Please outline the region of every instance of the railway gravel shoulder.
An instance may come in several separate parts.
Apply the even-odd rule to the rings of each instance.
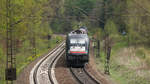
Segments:
[[[70,72],[68,67],[66,66],[65,59],[65,54],[62,55],[64,56],[61,56],[57,63],[55,68],[55,72],[56,78],[59,84],[77,84],[77,83],[73,78]]]

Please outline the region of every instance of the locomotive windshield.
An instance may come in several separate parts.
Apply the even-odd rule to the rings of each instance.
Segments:
[[[73,52],[75,51],[76,53],[76,51],[81,52],[85,51],[86,50],[86,46],[85,42],[86,44],[85,39],[71,39],[70,42],[70,51]]]
[[[85,40],[83,39],[71,39],[70,42],[70,46],[85,46]]]

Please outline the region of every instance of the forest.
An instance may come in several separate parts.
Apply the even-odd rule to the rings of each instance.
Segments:
[[[14,53],[15,53],[17,60],[16,59],[17,65],[17,76],[25,66],[48,50],[48,44],[52,49],[57,43],[57,41],[62,41],[63,37],[57,36],[57,34],[66,34],[72,30],[77,29],[81,26],[86,26],[89,31],[89,35],[94,38],[101,41],[101,45],[103,45],[103,41],[109,41],[108,45],[112,46],[112,61],[114,61],[115,56],[113,57],[119,49],[126,48],[131,48],[134,52],[134,48],[138,58],[142,59],[147,66],[150,67],[150,30],[149,26],[150,18],[150,9],[149,0],[11,0],[10,4],[11,15],[10,13],[11,21],[10,23],[13,30],[13,42],[16,49]],[[0,83],[3,84],[5,83],[5,76],[4,78],[5,73],[6,51],[6,25],[7,27],[6,20],[7,17],[6,12],[6,0],[0,0]],[[120,70],[116,71],[113,69],[119,66],[117,63],[112,62],[111,70],[112,76],[114,80],[120,80],[116,82],[120,84],[148,84],[150,76],[142,76],[138,75],[135,77],[126,75],[119,79],[118,78],[127,73],[120,72]],[[97,59],[104,63],[105,56],[103,46],[102,47],[102,52]],[[47,38],[48,34],[52,36],[50,42]],[[38,55],[34,56],[34,50],[36,44],[36,50],[37,54]],[[135,80],[126,81],[131,78],[135,78]],[[122,74],[119,76],[113,74],[115,73]],[[142,72],[145,74],[149,72],[146,68],[146,72]],[[126,82],[121,82],[125,79]],[[132,71],[126,72],[128,73],[133,72]],[[120,69],[128,68],[124,67]]]

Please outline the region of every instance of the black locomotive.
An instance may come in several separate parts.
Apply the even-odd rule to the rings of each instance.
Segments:
[[[81,66],[83,67],[85,63],[87,63],[89,60],[89,47],[90,43],[89,38],[87,34],[87,30],[84,28],[80,28],[80,29],[73,31],[67,35],[66,40],[66,62],[68,67],[75,66]]]

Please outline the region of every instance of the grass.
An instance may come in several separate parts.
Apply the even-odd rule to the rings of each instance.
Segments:
[[[140,48],[136,50],[136,55],[142,59],[145,59],[146,58],[144,50],[145,52],[145,49],[144,48]]]
[[[136,55],[145,61],[148,66],[150,66],[150,49],[146,47],[147,48],[143,47],[138,47],[136,51]]]
[[[109,76],[112,80],[113,81],[117,84],[149,84],[150,82],[150,76],[146,74],[150,74],[150,70],[146,67],[146,64],[150,64],[150,54],[149,52],[150,50],[143,48],[140,47],[142,46],[138,46],[141,48],[134,49],[136,48],[128,47],[127,48],[128,44],[126,41],[120,41],[116,43],[115,43],[112,48],[111,56],[110,61],[110,76]],[[101,53],[99,57],[97,57],[96,61],[98,65],[97,66],[99,70],[104,71],[105,58],[106,58],[103,48],[103,43],[101,43],[101,49],[100,51]]]
[[[28,40],[24,42],[22,46],[24,46],[18,49],[19,53],[16,54],[16,58],[17,60],[16,59],[17,65],[17,75],[19,75],[25,66],[26,66],[31,62],[33,61],[40,56],[45,53],[49,51],[48,50],[54,48],[58,43],[56,42],[59,41],[59,44],[63,39],[63,38],[59,36],[55,36],[57,37],[53,38],[49,41],[41,39],[38,39],[37,44],[37,55],[35,56],[32,55],[33,51],[32,53],[32,49],[29,48],[30,44]],[[5,70],[6,56],[4,55],[5,53],[4,54],[1,46],[0,49],[0,84],[5,84]],[[48,49],[48,43],[50,44],[50,48]]]

